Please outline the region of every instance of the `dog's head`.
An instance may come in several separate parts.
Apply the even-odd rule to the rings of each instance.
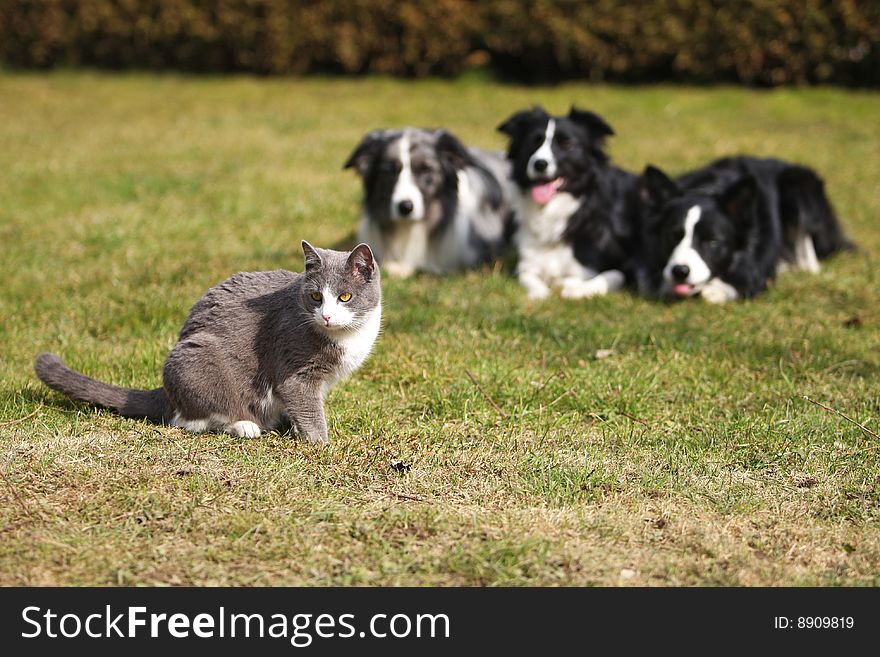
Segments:
[[[363,180],[365,196],[364,202],[369,217],[381,225],[404,221],[425,221],[433,228],[442,222],[457,189],[457,172],[471,163],[471,157],[466,148],[455,136],[445,130],[405,128],[396,130],[375,130],[366,135],[347,160],[343,168],[354,168]]]
[[[572,107],[567,116],[550,116],[541,106],[533,109],[515,113],[499,126],[498,130],[510,137],[507,155],[512,164],[512,177],[521,189],[529,192],[533,200],[540,205],[548,203],[558,191],[565,191],[576,195],[585,191],[595,176],[597,170],[607,164],[608,157],[604,150],[604,140],[615,132],[599,115]]]
[[[644,210],[643,222],[648,263],[652,285],[660,295],[686,297],[697,295],[710,280],[729,271],[736,252],[742,248],[754,219],[758,194],[757,181],[751,175],[742,176],[717,188],[682,189],[662,171],[649,165],[642,176],[640,189]]]

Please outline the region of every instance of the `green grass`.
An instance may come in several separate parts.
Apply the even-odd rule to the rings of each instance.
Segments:
[[[802,399],[804,394],[878,431],[878,333],[877,216],[880,209],[880,95],[827,89],[758,92],[734,88],[563,86],[530,89],[477,81],[300,80],[63,74],[0,76],[0,469],[0,584],[835,585],[880,585],[880,442],[840,417]],[[191,304],[211,285],[239,270],[301,268],[300,238],[328,247],[350,241],[358,218],[359,181],[340,167],[363,133],[377,126],[445,125],[469,142],[486,147],[504,146],[494,127],[513,111],[538,102],[562,112],[573,102],[601,113],[618,131],[610,146],[615,162],[634,170],[651,161],[675,173],[735,151],[780,155],[820,170],[846,227],[862,250],[829,261],[820,275],[788,274],[760,299],[719,308],[697,303],[659,304],[625,293],[582,302],[528,302],[506,265],[441,279],[385,280],[385,329],[369,362],[329,397],[330,448],[320,448],[274,434],[257,440],[198,434],[121,419],[65,400],[41,386],[30,369],[36,352],[54,350],[75,367],[120,385],[158,386],[161,365]],[[408,472],[391,468],[392,458],[412,465]]]

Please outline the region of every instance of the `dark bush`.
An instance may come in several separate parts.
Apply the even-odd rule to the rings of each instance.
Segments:
[[[163,0],[0,0],[0,61],[11,67],[46,68],[60,65],[200,71],[248,71],[267,74],[300,74],[316,72],[360,73],[373,72],[407,76],[456,75],[470,68],[486,66],[506,78],[529,81],[580,79],[642,82],[671,80],[697,82],[732,81],[761,85],[828,83],[858,86],[880,86],[880,3],[875,0],[666,0],[644,1],[489,0]]]

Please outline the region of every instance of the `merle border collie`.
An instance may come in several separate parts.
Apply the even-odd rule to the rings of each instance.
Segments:
[[[638,176],[611,165],[605,149],[605,138],[614,134],[613,129],[597,114],[572,107],[567,116],[550,116],[541,106],[512,115],[497,128],[509,137],[508,158],[512,164],[515,216],[518,223],[514,237],[518,253],[517,277],[531,299],[547,298],[552,287],[560,287],[563,298],[579,298],[604,294],[621,288],[631,275],[633,254],[637,253],[639,209]]]
[[[711,303],[720,303],[754,296],[764,291],[778,272],[787,270],[820,271],[819,260],[840,251],[855,248],[843,233],[820,178],[812,169],[776,159],[739,156],[717,160],[705,167],[673,180],[660,170],[649,165],[642,176],[641,191],[645,205],[642,266],[637,276],[639,291],[650,296],[683,297],[699,296]]]
[[[498,256],[508,235],[507,225],[510,219],[509,167],[502,154],[468,147],[446,129],[401,128],[368,132],[342,168],[354,168],[363,180],[364,193],[359,240],[370,244],[383,269],[393,276],[404,277],[419,271],[441,274],[464,268],[471,268]]]

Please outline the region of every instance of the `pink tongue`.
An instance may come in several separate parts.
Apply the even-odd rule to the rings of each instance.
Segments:
[[[534,201],[539,204],[543,205],[548,203],[554,196],[560,184],[558,179],[546,183],[534,186],[531,189],[531,194]]]
[[[679,283],[674,286],[673,290],[676,295],[681,296],[685,296],[689,295],[692,289],[692,285],[685,283]]]

